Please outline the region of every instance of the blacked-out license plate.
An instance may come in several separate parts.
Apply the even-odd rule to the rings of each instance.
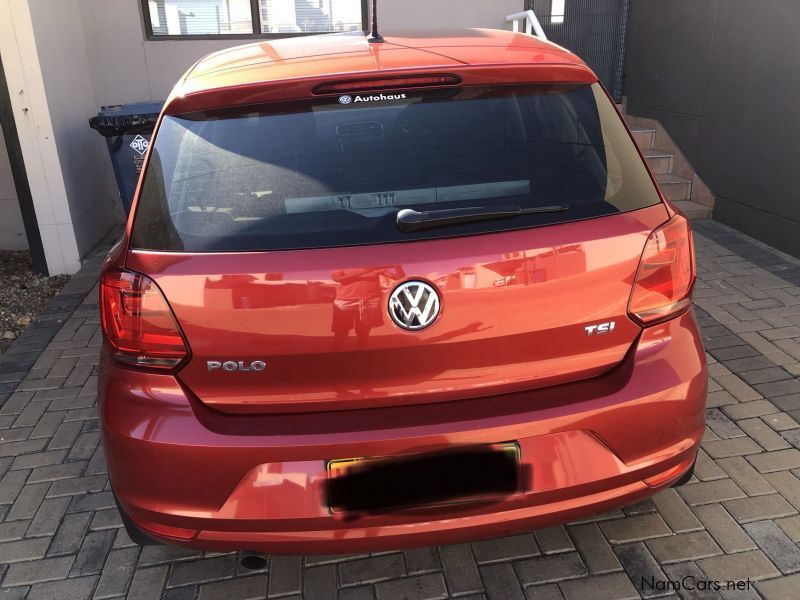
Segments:
[[[382,513],[411,508],[463,502],[498,499],[521,492],[520,451],[517,443],[498,444],[460,448],[441,452],[380,458],[363,458],[332,460],[327,463],[328,476],[327,487],[329,508],[335,512],[366,513]]]

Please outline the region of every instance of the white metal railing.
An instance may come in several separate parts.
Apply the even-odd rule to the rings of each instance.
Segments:
[[[512,23],[513,31],[515,32],[519,32],[520,22],[525,22],[525,33],[535,36],[543,40],[547,40],[547,37],[538,19],[533,10],[528,10],[507,16],[505,21]]]

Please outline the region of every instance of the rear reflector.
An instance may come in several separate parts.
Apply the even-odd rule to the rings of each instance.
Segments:
[[[460,76],[449,74],[441,75],[427,75],[374,79],[366,79],[322,84],[314,88],[313,93],[318,94],[347,93],[363,91],[376,91],[389,89],[410,88],[433,86],[457,85],[462,81]]]
[[[108,343],[114,360],[127,365],[155,369],[173,369],[188,357],[188,350],[178,325],[162,293],[153,281],[143,275],[119,269],[113,269],[103,273],[101,277],[101,319],[104,336]]]
[[[667,223],[652,233],[647,242],[641,259],[629,305],[629,315],[644,326],[662,322],[673,317],[688,309],[691,303],[690,295],[695,281],[695,269],[693,245],[688,221],[682,215],[676,215]]]

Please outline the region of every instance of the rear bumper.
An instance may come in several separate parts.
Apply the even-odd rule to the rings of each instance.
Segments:
[[[210,410],[186,393],[173,376],[136,373],[104,361],[100,386],[103,439],[112,485],[124,510],[136,524],[155,538],[197,548],[221,550],[244,549],[293,554],[350,552],[438,544],[502,535],[584,517],[638,501],[679,479],[693,462],[703,431],[707,382],[705,357],[694,317],[689,313],[645,331],[622,365],[603,377],[544,390],[421,406],[292,415],[222,415]],[[326,460],[436,450],[462,444],[494,443],[518,440],[523,461],[532,471],[531,483],[523,494],[492,504],[467,504],[346,520],[329,512],[324,496]]]

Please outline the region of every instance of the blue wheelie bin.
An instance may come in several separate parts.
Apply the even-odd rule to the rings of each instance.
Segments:
[[[138,179],[141,172],[145,156],[156,121],[163,105],[163,102],[143,102],[112,106],[103,106],[97,115],[89,120],[90,126],[106,138],[125,214],[129,214]]]

